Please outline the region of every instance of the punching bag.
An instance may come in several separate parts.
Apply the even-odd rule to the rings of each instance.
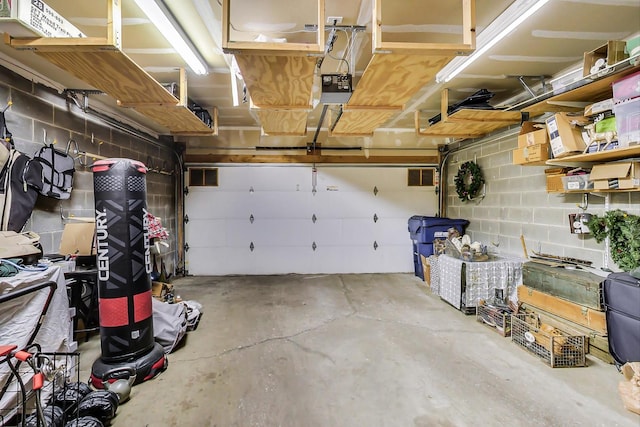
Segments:
[[[98,161],[93,165],[96,230],[96,261],[98,273],[99,311],[102,361],[108,363],[133,359],[148,353],[154,346],[152,309],[150,247],[149,242],[146,197],[146,168],[143,163],[127,159],[108,159]]]

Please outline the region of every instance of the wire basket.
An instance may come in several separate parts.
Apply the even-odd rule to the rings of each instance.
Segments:
[[[67,397],[75,393],[66,393],[70,388],[78,388],[79,382],[79,353],[37,353],[33,354],[33,366],[26,362],[22,362],[8,355],[0,360],[0,426],[52,426],[63,425],[68,421],[78,418],[78,401]],[[42,388],[38,391],[34,390],[34,385],[37,381],[34,371],[38,372],[43,380]]]
[[[570,335],[549,325],[542,323],[535,314],[513,314],[511,318],[511,335],[512,341],[541,359],[552,368],[561,367],[579,367],[586,366],[586,358],[587,340],[586,336]]]
[[[510,309],[487,304],[484,300],[480,300],[476,310],[476,318],[478,322],[485,324],[504,337],[510,336],[512,327],[511,324],[511,317],[512,313]]]

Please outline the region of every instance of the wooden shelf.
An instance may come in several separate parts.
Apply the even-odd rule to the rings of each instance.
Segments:
[[[522,120],[522,114],[517,111],[466,109],[461,109],[450,115],[447,114],[448,106],[448,89],[442,91],[441,100],[441,120],[423,130],[420,125],[420,118],[419,111],[415,111],[415,125],[417,134],[425,136],[460,138],[472,138],[481,137],[495,131],[510,125],[519,124]]]
[[[601,163],[629,158],[640,157],[640,145],[630,147],[616,149],[599,152],[585,154],[581,154],[559,158],[547,160],[546,164],[554,166],[565,166],[574,167],[589,166],[595,163]]]
[[[424,129],[420,129],[419,112],[416,110],[416,127],[418,135],[429,136],[447,137],[460,138],[474,138],[483,136],[507,126],[517,124],[521,122],[521,113],[517,112],[496,110],[483,110],[463,109],[457,111],[444,119]]]
[[[18,50],[27,50],[32,51],[58,67],[117,100],[119,106],[132,108],[165,127],[173,134],[189,134],[210,135],[217,131],[217,122],[214,129],[210,128],[185,106],[186,96],[181,95],[182,103],[132,60],[121,49],[121,32],[120,25],[121,9],[120,2],[109,0],[108,5],[108,24],[107,37],[65,38],[13,38],[5,33],[5,43]],[[179,88],[186,95],[186,81]]]
[[[541,101],[522,109],[523,112],[527,112],[533,115],[547,112],[572,111],[583,111],[584,107],[583,103],[589,104],[611,98],[612,94],[612,83],[625,76],[640,70],[640,64],[618,72],[614,72],[598,80],[592,81],[584,78],[584,84],[577,87],[549,97]]]
[[[575,193],[573,194],[596,193],[623,193],[636,192],[640,192],[640,188],[636,188],[634,189],[596,189],[574,190],[567,190],[555,192],[555,193],[560,194],[570,194]]]
[[[169,129],[172,135],[207,136],[218,135],[218,118],[217,107],[212,110],[212,127],[209,127],[184,105],[180,105],[166,106],[168,105],[152,106],[138,106],[133,108],[137,111],[153,120],[157,123]]]

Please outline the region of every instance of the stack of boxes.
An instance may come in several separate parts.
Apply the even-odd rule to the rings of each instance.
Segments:
[[[549,158],[549,140],[546,128],[542,125],[538,125],[531,122],[523,122],[520,133],[518,137],[518,148],[513,151],[513,164],[538,166],[544,165]]]

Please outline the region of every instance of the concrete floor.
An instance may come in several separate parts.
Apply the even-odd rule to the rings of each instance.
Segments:
[[[591,357],[587,368],[553,369],[506,339],[430,294],[424,283],[411,274],[344,275],[181,278],[173,281],[179,295],[202,303],[204,315],[198,329],[187,335],[185,345],[169,355],[169,369],[155,379],[134,387],[131,400],[120,406],[112,426],[352,426],[640,426],[640,417],[624,410],[616,388],[622,377],[614,367]],[[89,342],[80,344],[82,379],[88,378],[88,371],[100,351],[99,337],[93,336]]]

